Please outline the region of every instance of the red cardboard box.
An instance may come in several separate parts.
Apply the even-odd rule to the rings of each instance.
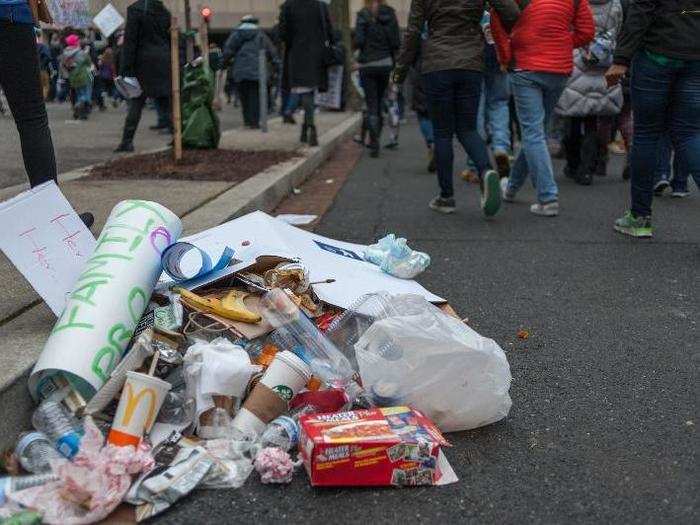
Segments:
[[[435,425],[420,412],[404,406],[326,414],[317,414],[301,417],[300,451],[312,486],[401,486],[436,485],[442,475],[439,466],[440,446],[450,446]]]

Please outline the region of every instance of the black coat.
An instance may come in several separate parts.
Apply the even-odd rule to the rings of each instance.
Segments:
[[[145,94],[150,97],[157,97],[170,96],[171,92],[170,22],[171,14],[160,0],[138,0],[128,7],[124,42],[120,64],[120,75],[134,77],[138,79]]]
[[[358,12],[356,21],[355,46],[360,50],[359,63],[367,63],[394,57],[401,45],[399,26],[394,8],[386,5],[380,5],[376,19],[368,8],[364,8]]]
[[[283,82],[286,88],[304,87],[317,88],[321,91],[326,91],[328,82],[327,71],[323,61],[324,40],[332,38],[333,30],[327,5],[317,0],[286,0],[280,9],[279,32],[280,39],[285,45],[285,68]]]

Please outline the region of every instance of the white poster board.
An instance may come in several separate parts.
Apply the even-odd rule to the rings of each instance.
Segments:
[[[55,25],[61,27],[86,28],[90,25],[91,20],[88,0],[49,0],[49,10],[51,14]]]
[[[340,109],[342,102],[343,76],[344,67],[340,65],[328,67],[328,90],[324,93],[317,92],[315,96],[315,102],[317,106],[333,109]]]
[[[109,38],[125,21],[122,16],[110,2],[93,18],[93,23],[101,32],[104,38]]]
[[[398,294],[410,293],[424,296],[429,301],[436,303],[445,302],[442,298],[430,292],[415,281],[396,278],[384,272],[377,266],[363,260],[365,246],[331,239],[295,227],[262,212],[257,211],[180,241],[191,242],[204,250],[216,251],[223,241],[235,250],[234,258],[243,262],[228,269],[203,278],[199,282],[208,282],[248,265],[261,255],[267,255],[300,259],[309,270],[311,282],[335,279],[334,283],[314,285],[314,291],[322,301],[347,309],[362,295],[382,291]]]
[[[103,385],[119,362],[148,303],[161,271],[161,254],[181,234],[181,221],[175,214],[157,203],[137,200],[121,201],[111,212],[91,256],[84,264],[74,285],[65,309],[53,329],[30,377],[29,384],[30,391],[36,400],[39,392],[49,391],[53,375],[64,374],[87,400]]]
[[[96,242],[92,234],[85,226],[54,182],[47,182],[0,204],[0,248],[58,317],[64,309],[67,296],[72,289],[83,267],[94,251]]]

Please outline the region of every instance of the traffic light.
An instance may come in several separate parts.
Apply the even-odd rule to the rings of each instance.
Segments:
[[[207,6],[203,7],[202,7],[200,12],[202,17],[206,23],[210,23],[210,19],[213,14],[213,12],[211,8]]]

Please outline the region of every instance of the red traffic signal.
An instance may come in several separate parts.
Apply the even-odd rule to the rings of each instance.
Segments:
[[[200,12],[202,17],[203,18],[208,22],[211,17],[213,13],[212,9],[209,7],[203,7]]]

